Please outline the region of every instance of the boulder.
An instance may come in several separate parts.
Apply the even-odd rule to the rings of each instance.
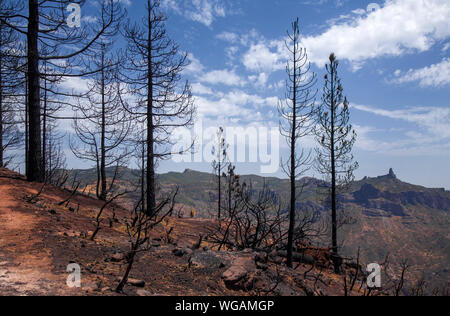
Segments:
[[[196,268],[213,268],[211,269],[223,268],[230,265],[232,258],[230,254],[225,252],[220,252],[208,251],[202,252],[196,251],[198,252],[193,252],[189,260],[189,266]]]
[[[256,272],[257,267],[255,263],[254,256],[241,256],[234,259],[230,267],[223,273],[222,278],[228,288],[236,290],[251,290],[251,284],[254,282],[249,282],[253,277]]]

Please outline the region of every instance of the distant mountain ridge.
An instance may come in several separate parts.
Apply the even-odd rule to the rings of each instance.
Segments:
[[[446,211],[450,211],[450,192],[442,188],[428,188],[400,181],[391,168],[388,174],[372,178],[366,176],[361,180],[353,182],[349,191],[341,196],[341,202],[357,204],[366,209],[373,209],[385,211],[387,216],[407,216],[407,206],[419,206]],[[171,172],[157,175],[159,183],[162,188],[172,185],[180,186],[180,198],[190,206],[197,207],[199,202],[211,203],[216,199],[215,192],[214,176],[208,173],[187,169],[183,173]],[[309,177],[305,177],[297,181],[305,187],[298,206],[301,212],[302,206],[323,209],[323,201],[317,201],[316,197],[317,193],[326,189],[328,185],[325,181]],[[265,185],[281,197],[285,197],[289,191],[289,180],[272,177],[263,177],[256,175],[243,175],[240,180],[252,185],[255,190],[259,190]],[[93,184],[97,180],[95,168],[84,170],[72,170],[69,182],[78,181],[83,185]],[[139,182],[140,171],[121,167],[118,178],[118,182],[130,184]],[[107,177],[112,178],[116,169],[112,167],[106,170]]]

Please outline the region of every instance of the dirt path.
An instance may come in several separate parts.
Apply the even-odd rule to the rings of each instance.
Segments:
[[[55,282],[64,284],[65,280],[62,275],[57,275],[52,272],[52,264],[51,252],[43,246],[45,244],[41,234],[35,233],[40,226],[41,221],[38,215],[38,210],[33,210],[29,205],[25,206],[24,202],[18,194],[23,188],[18,191],[17,184],[8,180],[2,179],[0,183],[0,295],[49,295],[56,294],[55,286]],[[60,289],[57,294],[69,294],[70,291],[65,291]]]

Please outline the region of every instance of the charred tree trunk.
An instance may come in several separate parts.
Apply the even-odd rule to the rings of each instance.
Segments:
[[[25,136],[24,134],[25,140],[25,167],[27,170],[28,166],[28,160],[29,142],[29,135],[28,112],[29,114],[28,105],[29,107],[28,100],[28,73],[27,71],[25,74],[25,127]]]
[[[287,252],[287,266],[292,269],[293,265],[293,244],[295,224],[296,208],[296,186],[295,182],[296,178],[296,135],[297,131],[295,127],[297,124],[297,110],[296,106],[297,102],[297,90],[298,89],[294,88],[292,101],[294,105],[292,109],[292,129],[290,141],[290,204],[289,227],[288,235]],[[293,82],[296,83],[297,81],[297,52],[294,48],[293,55],[293,67],[294,71],[293,76]],[[294,47],[297,45],[296,38],[294,40]]]
[[[300,34],[299,21],[298,18],[292,25],[292,33],[288,32],[289,39],[285,44],[291,56],[287,63],[286,70],[288,77],[286,84],[286,101],[280,101],[279,108],[279,112],[284,122],[280,122],[280,134],[287,139],[290,151],[290,159],[283,165],[283,169],[289,178],[290,182],[289,223],[287,246],[287,266],[293,268],[293,254],[294,242],[296,242],[301,234],[296,234],[296,229],[303,230],[302,224],[307,224],[306,218],[297,223],[297,212],[296,207],[301,191],[297,189],[296,180],[309,169],[310,159],[310,154],[305,154],[305,151],[298,142],[302,138],[311,134],[311,124],[316,93],[313,88],[316,82],[316,76],[313,72],[309,77],[310,65],[306,51],[306,49],[300,47]]]
[[[221,198],[222,193],[221,190],[221,177],[222,175],[220,174],[221,170],[221,163],[219,159],[218,170],[219,170],[218,181],[218,218],[220,221],[221,217],[221,207],[222,203]]]
[[[46,169],[47,147],[47,81],[45,77],[44,79],[44,95],[43,106],[42,127],[42,169],[44,173],[45,175],[46,173]],[[46,71],[46,62],[44,62],[44,71]]]
[[[101,190],[99,199],[106,202],[107,194],[107,190],[106,167],[106,152],[105,145],[106,129],[106,125],[105,90],[105,57],[104,49],[102,49],[102,54],[101,63],[102,67],[101,74],[101,102],[102,110],[101,115],[102,113],[101,124],[101,136],[100,157],[101,159],[100,164]]]
[[[143,139],[142,143],[141,162],[141,195],[142,211],[145,211],[146,205],[146,198],[145,194],[146,190],[145,181],[146,177],[146,173],[145,154],[146,156],[145,143]]]
[[[330,130],[331,146],[331,200],[332,222],[332,254],[334,257],[338,257],[337,232],[337,220],[336,197],[336,174],[335,151],[335,119],[334,121],[335,113],[335,106],[334,100],[335,98],[334,93],[335,93],[334,89],[331,89],[331,98],[332,102],[331,107],[331,132]],[[335,68],[331,67],[331,87],[335,86],[334,85],[334,69]],[[335,263],[336,271],[338,266]]]
[[[133,266],[135,257],[136,256],[136,252],[138,249],[139,248],[135,245],[133,245],[132,250],[128,255],[128,263],[127,268],[123,277],[121,281],[117,287],[116,290],[117,293],[121,293],[123,290],[128,281],[129,275]]]
[[[152,19],[151,12],[148,13],[148,41],[147,45],[148,55],[148,89],[147,112],[147,163],[146,184],[147,190],[146,194],[147,204],[147,211],[150,216],[152,216],[156,206],[155,181],[154,139],[153,96],[153,80],[152,57]],[[148,7],[151,8],[151,0],[148,0]]]
[[[189,84],[186,82],[185,87],[180,94],[178,82],[181,78],[181,72],[187,63],[187,54],[180,54],[178,46],[168,37],[165,28],[166,16],[159,11],[160,1],[146,0],[146,18],[141,22],[125,27],[125,34],[128,44],[126,56],[128,62],[123,66],[122,81],[128,85],[139,100],[136,104],[121,101],[127,111],[139,117],[140,121],[145,121],[147,131],[145,140],[146,152],[145,184],[146,190],[146,214],[152,216],[156,209],[156,197],[157,193],[155,169],[159,160],[168,159],[172,154],[168,146],[173,129],[180,126],[189,126],[192,122],[194,108]]]
[[[343,94],[343,88],[338,73],[338,67],[339,63],[333,52],[329,58],[330,63],[326,65],[327,74],[325,76],[325,84],[323,90],[322,104],[318,105],[316,112],[317,118],[317,122],[314,132],[320,147],[316,149],[317,156],[316,161],[316,167],[319,172],[325,175],[331,181],[327,201],[331,206],[331,246],[332,260],[334,264],[335,272],[339,274],[342,260],[339,256],[337,229],[346,221],[342,221],[346,214],[342,214],[339,219],[337,212],[339,205],[337,198],[339,192],[344,192],[348,187],[354,178],[353,173],[358,167],[358,163],[353,161],[352,148],[356,140],[356,134],[352,126],[349,122],[349,104],[346,97]]]
[[[2,54],[1,49],[2,47],[0,45],[0,168],[3,167],[4,162],[3,161],[4,157],[3,150],[3,88],[2,67]],[[2,24],[0,21],[0,36],[2,33]]]
[[[43,176],[41,162],[41,128],[40,89],[40,81],[38,40],[39,24],[39,5],[38,0],[29,0],[29,8],[28,29],[27,38],[28,60],[28,99],[29,149],[27,153],[28,157],[26,174],[28,182],[35,181],[42,182],[44,177]]]

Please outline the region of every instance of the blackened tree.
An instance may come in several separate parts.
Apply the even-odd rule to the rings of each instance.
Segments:
[[[348,99],[343,95],[343,88],[338,73],[338,67],[339,63],[334,54],[332,53],[329,58],[329,63],[326,67],[327,74],[324,76],[325,82],[323,90],[322,103],[316,108],[317,122],[314,132],[319,146],[317,150],[316,165],[317,171],[326,176],[331,183],[329,195],[329,200],[331,203],[332,252],[336,272],[339,272],[340,261],[338,254],[338,241],[337,237],[338,221],[337,214],[338,202],[337,198],[338,192],[344,190],[347,186],[354,178],[353,173],[358,167],[358,163],[353,160],[352,149],[356,139],[356,133],[349,121],[350,116]]]
[[[22,139],[18,124],[20,123],[19,110],[16,105],[19,101],[19,90],[21,83],[19,69],[19,59],[18,52],[19,48],[18,37],[4,22],[0,20],[0,167],[5,167],[10,161],[10,157],[6,157],[6,150],[11,149],[20,145]],[[0,0],[0,16],[10,15],[18,9],[5,0]]]
[[[285,100],[279,102],[279,112],[281,117],[280,126],[280,133],[285,137],[290,150],[290,157],[283,165],[283,169],[290,179],[289,228],[287,246],[287,265],[292,268],[294,234],[296,226],[296,206],[300,191],[297,187],[296,180],[308,170],[310,161],[310,153],[301,148],[298,143],[303,138],[311,133],[311,124],[313,116],[313,106],[315,101],[316,93],[314,86],[316,82],[316,75],[310,72],[310,65],[307,54],[306,49],[301,47],[300,42],[300,34],[299,23],[298,19],[292,25],[292,33],[288,32],[289,40],[286,41],[286,46],[291,56],[287,64],[286,70],[288,77],[286,84],[287,91]]]
[[[220,127],[217,132],[217,147],[213,147],[212,152],[215,158],[212,163],[213,171],[214,171],[214,175],[217,185],[218,200],[217,201],[217,216],[219,220],[221,218],[222,202],[222,178],[224,171],[228,169],[229,164],[227,151],[228,147],[225,141],[224,135],[224,131],[222,127]]]
[[[175,128],[192,124],[195,111],[190,85],[186,82],[181,83],[181,72],[188,63],[186,53],[181,53],[179,47],[169,38],[165,27],[166,17],[160,10],[160,1],[147,0],[145,15],[141,23],[134,23],[129,22],[125,28],[124,35],[128,41],[127,52],[127,62],[123,70],[122,79],[130,88],[130,93],[137,98],[136,102],[123,100],[124,105],[128,112],[135,116],[142,122],[146,122],[146,194],[146,212],[150,215],[158,208],[156,204],[156,168],[158,160],[170,158],[175,153],[171,151],[172,140],[171,133]],[[192,148],[186,148],[187,152]]]
[[[103,0],[100,4],[100,12],[96,23],[82,23],[79,28],[67,23],[70,13],[67,9],[70,4],[77,4],[81,7],[85,4],[85,0],[74,1],[68,0],[49,0],[45,1],[33,0],[28,0],[27,10],[22,10],[15,14],[0,14],[0,20],[7,26],[26,38],[27,45],[24,55],[26,59],[27,97],[27,116],[28,143],[26,173],[28,181],[44,181],[45,173],[42,167],[41,103],[41,81],[42,77],[65,78],[86,75],[84,71],[77,67],[83,54],[91,49],[94,43],[110,32],[114,32],[124,14],[120,2],[113,0]],[[42,73],[40,67],[43,61],[47,61],[47,66],[53,69],[52,73]]]
[[[77,158],[94,162],[97,170],[97,178],[96,195],[101,200],[106,201],[108,193],[112,190],[114,183],[108,183],[106,171],[108,167],[123,165],[129,153],[127,149],[127,141],[132,129],[132,124],[127,112],[122,108],[119,95],[122,91],[117,87],[121,84],[117,82],[118,74],[119,57],[109,52],[109,45],[101,43],[98,54],[92,57],[91,65],[100,71],[92,75],[88,84],[88,91],[85,97],[80,98],[76,109],[78,114],[72,123],[78,140],[70,142],[72,151]]]

